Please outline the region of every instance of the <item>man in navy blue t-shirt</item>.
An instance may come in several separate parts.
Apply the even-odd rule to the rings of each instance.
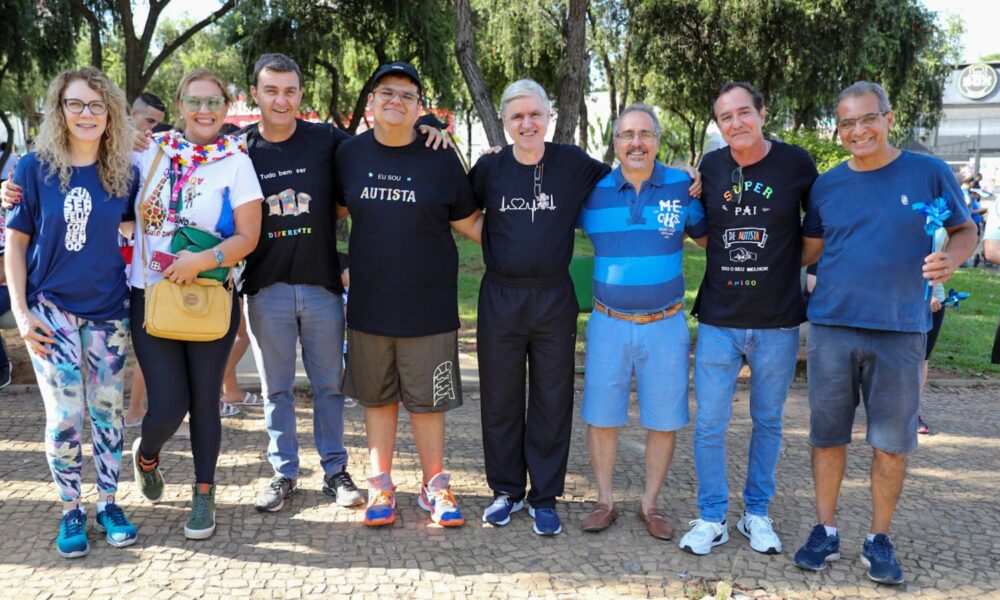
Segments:
[[[871,487],[873,510],[871,526],[861,554],[869,580],[898,585],[904,578],[887,533],[902,487],[908,453],[916,448],[921,369],[931,318],[926,286],[945,282],[976,247],[977,234],[956,181],[946,164],[935,158],[899,150],[887,140],[894,118],[885,90],[875,83],[858,82],[841,92],[837,106],[837,128],[843,145],[853,157],[819,177],[813,187],[804,224],[803,263],[818,261],[817,285],[810,299],[807,316],[812,325],[808,342],[808,368],[812,461],[818,520],[805,544],[795,553],[795,564],[804,569],[823,570],[827,561],[840,558],[840,542],[836,526],[837,500],[846,465],[846,447],[850,440],[856,406],[863,398],[867,419],[867,441],[873,448]],[[933,218],[916,209],[932,207],[950,236],[943,248],[932,248]]]

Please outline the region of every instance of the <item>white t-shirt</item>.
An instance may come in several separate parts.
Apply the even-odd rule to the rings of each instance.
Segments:
[[[136,226],[142,221],[142,231],[137,230],[129,283],[132,287],[144,288],[142,259],[144,247],[148,261],[154,251],[169,253],[173,233],[178,226],[193,226],[211,233],[217,237],[223,238],[217,229],[226,193],[233,209],[252,201],[259,201],[264,198],[249,155],[238,153],[218,161],[199,166],[184,185],[181,194],[182,202],[175,222],[171,223],[167,220],[171,189],[170,175],[171,159],[165,154],[161,157],[156,176],[149,184],[144,197],[136,198]],[[153,144],[146,151],[133,153],[132,160],[139,170],[138,190],[142,190],[159,147]],[[152,285],[163,277],[160,273],[146,269],[145,274],[146,284]]]

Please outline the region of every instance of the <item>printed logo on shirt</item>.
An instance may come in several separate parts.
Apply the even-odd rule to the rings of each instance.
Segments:
[[[658,206],[655,210],[657,222],[661,225],[659,232],[663,237],[668,238],[672,237],[681,224],[685,208],[680,199],[658,200]]]
[[[523,198],[519,197],[508,200],[503,196],[501,200],[500,212],[515,211],[530,211],[532,223],[535,218],[535,212],[541,210],[553,211],[557,209],[555,202],[554,196],[549,194],[540,194],[538,197],[532,198],[530,202]]]
[[[454,400],[455,394],[453,379],[453,365],[452,361],[445,361],[437,366],[433,374],[433,406],[437,406],[441,403],[450,400]]]
[[[268,216],[297,216],[310,213],[309,206],[311,200],[311,195],[302,192],[296,193],[293,189],[289,188],[279,193],[268,197],[264,200],[268,207]]]
[[[736,228],[726,229],[723,233],[723,239],[724,247],[728,250],[731,246],[738,245],[753,245],[762,249],[765,247],[768,235],[766,228],[752,227]]]
[[[92,199],[90,194],[84,187],[75,187],[70,190],[64,201],[64,217],[66,224],[66,232],[64,242],[65,247],[68,251],[77,252],[83,249],[86,242],[86,228],[92,209]]]
[[[416,203],[416,198],[415,191],[411,189],[395,187],[367,186],[362,188],[360,199],[369,199],[395,202]],[[381,181],[404,182],[412,182],[412,177],[403,177],[399,175],[391,174],[368,172],[368,177]]]
[[[739,183],[734,183],[731,188],[726,190],[723,194],[723,200],[727,203],[735,199],[746,200],[749,194],[754,194],[770,200],[773,193],[773,188],[762,182],[745,179],[743,183],[743,193],[740,195]]]

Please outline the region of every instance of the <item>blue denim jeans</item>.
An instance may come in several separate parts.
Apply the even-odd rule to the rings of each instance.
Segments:
[[[783,409],[789,387],[794,375],[799,342],[799,328],[749,329],[724,328],[699,323],[695,360],[695,388],[697,407],[694,446],[695,462],[699,485],[697,503],[702,520],[720,522],[727,517],[728,485],[726,470],[726,433],[731,420],[733,400],[739,372],[745,360],[751,369],[750,414],[753,422],[744,495],[745,510],[750,514],[767,516],[769,502],[775,490],[775,473],[781,447]]]
[[[265,422],[269,436],[268,459],[276,473],[293,479],[298,476],[299,463],[293,388],[296,364],[296,342],[301,341],[303,364],[312,386],[314,402],[314,437],[325,475],[338,474],[347,464],[347,453],[343,443],[343,424],[344,398],[341,393],[343,366],[344,314],[342,295],[331,292],[321,286],[274,283],[247,297],[247,316],[253,350],[263,383]]]

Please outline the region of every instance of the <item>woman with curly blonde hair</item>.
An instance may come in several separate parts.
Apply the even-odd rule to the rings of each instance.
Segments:
[[[45,447],[50,469],[64,505],[56,543],[59,554],[69,559],[87,554],[86,511],[80,502],[82,461],[81,442],[85,406],[90,415],[98,494],[96,529],[105,533],[108,544],[118,547],[134,544],[138,532],[115,502],[123,440],[123,373],[129,338],[128,297],[124,261],[117,247],[118,231],[123,218],[130,220],[137,179],[129,158],[135,134],[126,111],[125,94],[99,69],[89,67],[64,71],[49,86],[36,150],[19,161],[13,181],[21,188],[21,200],[8,215],[5,269],[18,328],[29,351],[46,411]]]

